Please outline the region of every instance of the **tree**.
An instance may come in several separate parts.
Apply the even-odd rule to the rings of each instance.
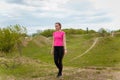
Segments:
[[[106,36],[107,32],[104,28],[100,28],[98,31],[98,33],[101,34],[99,35],[103,37]]]
[[[55,31],[52,29],[49,29],[45,30],[39,34],[47,37],[49,37],[53,35],[51,34]]]

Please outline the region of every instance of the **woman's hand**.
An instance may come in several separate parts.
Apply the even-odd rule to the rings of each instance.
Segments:
[[[51,55],[55,54],[54,53],[53,49],[51,49]]]
[[[64,49],[64,53],[66,56],[67,52],[67,49]]]

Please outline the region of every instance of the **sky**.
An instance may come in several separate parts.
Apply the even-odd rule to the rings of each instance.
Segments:
[[[55,22],[59,22],[62,23],[62,28],[74,28],[85,29],[88,27],[89,29],[98,30],[101,28],[103,28],[111,30],[115,30],[120,29],[119,21],[120,21],[120,0],[0,0],[0,28],[5,27],[11,25],[19,24],[26,27],[28,31],[29,34],[34,33],[38,30],[50,29],[54,29],[54,24]]]

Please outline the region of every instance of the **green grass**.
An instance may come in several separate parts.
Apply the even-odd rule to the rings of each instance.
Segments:
[[[120,44],[120,38],[118,37],[113,38],[109,37],[104,37],[106,38],[101,38],[94,48],[92,50],[82,57],[74,61],[74,63],[71,63],[71,65],[84,67],[85,66],[97,66],[102,67],[100,66],[105,67],[120,67],[119,62],[120,64],[120,47],[119,42]]]
[[[75,35],[68,35],[67,38],[67,45],[68,53],[65,57],[64,62],[66,62],[73,58],[73,57],[77,57],[76,56],[81,54],[91,46],[93,42],[93,37],[91,37],[87,35],[83,36],[79,35],[73,36]],[[28,46],[24,48],[23,53],[24,56],[30,57],[35,59],[39,59],[40,60],[47,63],[53,64],[53,57],[50,53],[51,49],[51,45],[50,43],[46,44],[43,45],[45,46],[40,46],[36,45],[32,40],[28,45]]]
[[[94,40],[97,36],[96,37],[93,33],[92,35],[67,35],[67,48],[68,52],[67,55],[65,55],[63,60],[64,66],[68,68],[70,67],[75,68],[88,67],[92,66],[97,67],[120,67],[120,37],[104,37],[99,39],[97,43],[92,50],[83,56],[70,62],[69,61],[75,57],[79,56],[80,55],[88,49],[93,44]],[[0,71],[0,75],[2,75],[3,79],[3,80],[7,80],[6,76],[13,76],[17,77],[18,80],[20,80],[24,78],[27,80],[28,79],[43,77],[48,76],[53,76],[56,74],[57,70],[54,64],[53,57],[50,53],[51,49],[51,42],[52,42],[51,38],[39,37],[41,36],[37,37],[33,38],[33,40],[28,43],[28,45],[23,48],[22,55],[25,59],[29,58],[28,63],[26,59],[26,61],[24,64],[18,65],[17,64],[15,68],[5,68],[5,66],[3,65],[1,66]],[[8,55],[5,58],[9,60],[11,57],[15,57],[13,56],[14,52],[12,55]],[[66,80],[70,76],[65,76]],[[69,72],[72,70],[70,69],[68,72]],[[40,62],[36,62],[36,60],[38,61]],[[12,65],[12,63],[8,65]]]
[[[86,51],[93,43],[93,39],[95,39],[96,38],[92,35],[67,35],[67,46],[68,54],[64,56],[64,65],[67,66],[83,67],[90,66],[105,66],[112,67],[117,66],[117,65],[120,61],[120,50],[119,46],[120,48],[119,42],[120,44],[120,38],[118,37],[113,37],[115,38],[109,37],[100,38],[99,40],[93,49],[85,55],[71,62],[69,62],[72,58],[76,57]],[[32,40],[28,45],[28,46],[24,48],[23,53],[23,55],[34,59],[38,59],[43,62],[45,62],[49,64],[54,64],[53,61],[53,57],[50,53],[51,48],[51,44],[50,43],[46,44],[44,42],[44,46],[40,46],[36,45]]]
[[[37,45],[31,41],[28,45],[28,46],[24,48],[23,53],[23,55],[29,57],[33,59],[39,59],[41,61],[51,63],[52,59],[51,61],[52,57],[50,54],[50,45],[44,46],[41,47]]]
[[[13,63],[11,61],[11,64],[7,64],[10,66],[8,67],[7,67],[4,65],[0,65],[0,74],[1,74],[3,79],[7,80],[8,79],[4,77],[8,76],[14,76],[18,79],[20,80],[23,79],[27,79],[25,80],[35,78],[46,76],[47,76],[55,74],[55,69],[54,71],[55,67],[56,66],[52,66],[43,62],[38,62],[33,59],[26,60],[28,59],[26,58],[28,57],[24,58],[26,57],[23,58],[26,59],[25,61],[24,59],[24,63],[18,64],[20,63],[16,63],[15,66],[16,67],[13,67]]]

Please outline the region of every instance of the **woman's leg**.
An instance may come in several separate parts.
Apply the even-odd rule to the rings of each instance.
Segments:
[[[59,59],[58,57],[59,61],[59,74],[62,75],[63,66],[62,59],[63,61],[64,51],[64,47],[60,47],[59,54]]]
[[[54,62],[58,69],[59,69],[59,62],[58,59],[59,61],[59,56],[57,47],[54,47]]]
[[[64,54],[64,48],[60,46],[61,47],[54,47],[54,61],[59,71],[57,77],[61,76],[62,75],[62,71],[63,67],[62,61]]]

